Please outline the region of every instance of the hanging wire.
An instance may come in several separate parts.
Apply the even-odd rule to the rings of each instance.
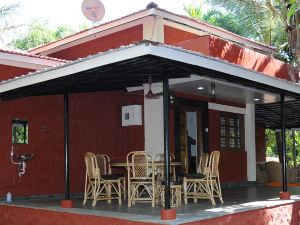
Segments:
[[[215,100],[216,99],[215,86],[215,82],[213,81],[211,81],[211,100]]]

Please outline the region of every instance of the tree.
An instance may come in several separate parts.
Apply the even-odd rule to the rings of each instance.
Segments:
[[[13,15],[16,13],[20,5],[17,3],[18,4],[0,5],[0,39],[3,43],[5,35],[11,31],[12,31],[18,28],[20,26],[16,26],[13,21],[12,16]]]
[[[55,41],[64,37],[71,34],[75,33],[75,30],[70,28],[66,26],[61,25],[54,29],[49,28],[49,26],[44,21],[43,23],[36,21],[29,25],[29,26],[27,34],[15,39],[8,45],[22,50],[27,50],[34,47],[51,42]]]
[[[300,162],[300,157],[299,150],[298,146],[300,145],[300,132],[295,130],[286,130],[286,141],[287,157],[288,165],[291,167],[296,167]],[[281,150],[278,146],[276,138],[276,133],[275,131],[270,129],[266,129],[266,155],[272,157],[280,157],[279,153],[282,152],[279,150]]]
[[[246,36],[245,35],[242,28],[238,22],[237,22],[235,17],[228,13],[221,12],[220,10],[215,9],[211,9],[206,12],[203,12],[203,6],[201,3],[197,6],[192,4],[187,6],[188,5],[184,5],[184,9],[191,17],[202,20],[206,21],[214,25],[222,28],[242,36]]]
[[[287,61],[290,61],[292,57],[289,51],[288,39],[288,35],[286,32],[286,19],[289,12],[283,1],[277,0],[272,1],[268,0],[263,1],[249,0],[205,0],[205,4],[210,4],[210,6],[220,14],[220,22],[212,20],[208,20],[203,16],[201,18],[215,25],[223,28],[237,34],[257,41],[264,44],[276,46],[278,50],[277,56]],[[195,15],[189,12],[198,12],[198,8],[202,6],[202,2],[198,5],[190,5],[187,11],[191,17],[195,17]]]

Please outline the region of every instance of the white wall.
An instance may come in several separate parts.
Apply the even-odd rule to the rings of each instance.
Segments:
[[[245,149],[247,153],[247,173],[248,181],[256,181],[256,153],[255,132],[255,105],[253,104],[246,104],[245,125]]]
[[[159,153],[163,153],[164,143],[164,127],[163,114],[163,98],[162,96],[158,99],[150,99],[144,98],[144,119],[145,141],[145,150],[152,154],[154,156]],[[157,86],[153,85],[152,84],[152,89],[153,93],[162,92],[162,89],[161,84]],[[144,93],[146,94],[149,90],[149,86],[145,85]]]

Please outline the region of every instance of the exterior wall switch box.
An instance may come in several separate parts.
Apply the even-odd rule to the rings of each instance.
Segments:
[[[142,124],[142,106],[140,105],[130,105],[126,106],[122,106],[122,126],[143,125]]]

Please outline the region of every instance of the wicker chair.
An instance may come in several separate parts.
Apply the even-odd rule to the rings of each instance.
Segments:
[[[176,173],[175,166],[171,166],[171,174],[170,189],[171,207],[177,207],[181,205],[181,192],[182,186],[180,182],[176,180]],[[164,205],[165,200],[164,197],[165,192],[164,173],[164,168],[160,168],[156,168],[156,188],[158,191],[156,198],[157,196],[157,203],[160,199],[162,205]],[[165,154],[161,153],[156,155],[155,160],[160,161],[164,161],[164,155]],[[175,161],[175,157],[173,153],[170,153],[170,162]]]
[[[128,207],[131,207],[137,201],[151,201],[153,208],[155,205],[155,177],[153,172],[154,164],[153,159],[151,155],[144,151],[139,151],[137,152],[132,152],[127,155],[127,159],[128,181]]]
[[[208,164],[207,166],[209,159],[209,153],[202,153],[200,157],[199,162],[197,169],[197,173],[200,174],[205,174],[205,168],[207,168]]]
[[[171,207],[177,207],[181,205],[181,201],[182,187],[181,183],[176,181],[171,181],[170,184],[170,199]],[[161,204],[164,205],[165,199],[165,182],[161,182],[161,186],[160,184],[158,191],[159,189],[159,196],[161,200]]]
[[[101,175],[101,172],[98,166],[96,155],[90,152],[85,153],[86,174],[85,185],[85,189],[83,205],[87,204],[86,203],[87,199],[93,199],[92,206],[96,206],[96,202],[99,200],[107,200],[110,204],[112,199],[118,199],[119,205],[122,205],[121,198],[121,183],[119,177],[111,175]]]
[[[203,174],[189,174],[184,177],[183,180],[184,202],[187,204],[188,198],[194,199],[194,202],[197,202],[197,199],[209,199],[214,206],[215,204],[214,197],[218,197],[223,204],[222,194],[220,185],[218,168],[220,153],[219,151],[214,151],[210,154],[208,162],[207,167],[203,166]]]
[[[158,168],[156,168],[157,181],[158,180],[163,180],[164,178],[164,169],[160,167]],[[171,174],[170,174],[174,182],[176,179],[176,173],[175,166],[171,166]],[[164,153],[160,153],[155,156],[155,161],[164,161]],[[174,162],[175,160],[175,155],[172,153],[170,153],[170,162]]]
[[[126,198],[126,181],[124,174],[118,174],[112,173],[111,165],[109,156],[105,154],[96,154],[95,153],[98,165],[98,166],[101,172],[101,175],[111,175],[118,176],[120,179],[121,183],[121,187],[122,193],[124,197],[125,200]]]

